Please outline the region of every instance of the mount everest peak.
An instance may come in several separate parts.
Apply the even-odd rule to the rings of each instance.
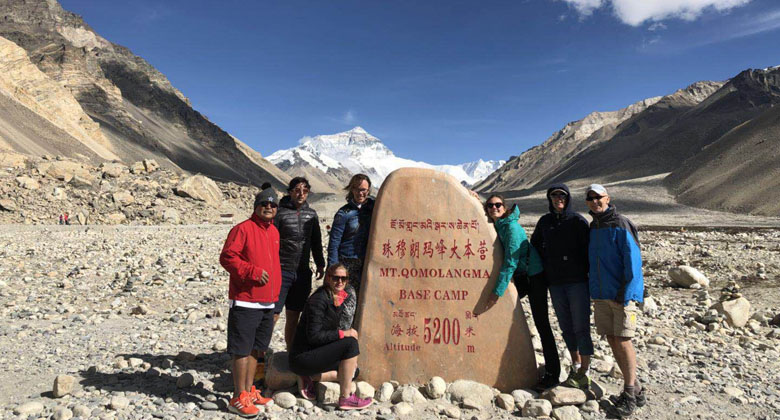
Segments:
[[[370,134],[361,127],[357,126],[347,131],[334,134],[302,138],[296,147],[275,152],[266,158],[292,176],[304,166],[310,166],[318,169],[326,174],[345,173],[353,174],[363,173],[369,176],[375,185],[380,185],[391,172],[402,167],[412,167],[433,169],[450,174],[463,183],[471,185],[483,179],[506,162],[502,161],[487,161],[481,160],[455,165],[434,165],[424,162],[398,157],[376,137]]]

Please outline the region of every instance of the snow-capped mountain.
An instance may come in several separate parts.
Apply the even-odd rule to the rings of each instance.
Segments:
[[[393,170],[403,167],[429,168],[450,174],[463,183],[471,185],[483,179],[504,164],[506,161],[485,161],[481,160],[455,165],[435,165],[398,157],[377,138],[368,133],[362,127],[356,127],[348,131],[336,134],[302,138],[297,147],[277,151],[266,158],[285,171],[298,169],[303,165],[314,167],[328,174],[348,172],[352,174],[359,173],[366,173],[378,187]]]

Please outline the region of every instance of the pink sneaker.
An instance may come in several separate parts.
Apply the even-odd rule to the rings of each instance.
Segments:
[[[305,399],[312,401],[316,399],[316,394],[315,387],[314,383],[310,377],[306,376],[300,376],[301,381],[301,385],[299,387],[299,391],[302,397]]]
[[[354,393],[347,397],[340,397],[338,403],[339,409],[344,410],[358,410],[363,409],[371,405],[373,401],[371,398],[362,399],[358,397]]]

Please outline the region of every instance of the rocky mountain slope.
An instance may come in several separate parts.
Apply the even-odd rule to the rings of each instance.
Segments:
[[[423,162],[398,157],[376,137],[368,133],[362,127],[355,127],[348,131],[336,134],[302,138],[299,145],[290,149],[280,150],[268,156],[268,160],[274,163],[290,175],[294,176],[302,171],[309,173],[322,173],[321,178],[324,182],[337,188],[346,184],[352,174],[363,173],[369,175],[374,185],[379,186],[390,172],[402,167],[429,168],[450,174],[463,183],[472,185],[502,165],[504,161],[478,161],[455,165],[433,165]]]
[[[268,181],[279,188],[289,179],[287,175],[193,109],[188,99],[170,84],[167,78],[144,60],[123,47],[112,43],[93,31],[79,16],[64,10],[56,1],[38,0],[29,1],[3,0],[0,4],[0,13],[4,18],[0,23],[0,57],[7,69],[0,80],[0,107],[14,111],[0,118],[0,144],[5,148],[35,155],[61,155],[96,164],[102,161],[116,159],[128,164],[147,158],[154,158],[164,167],[202,173],[214,178],[256,184]],[[40,129],[28,122],[45,120]]]
[[[543,144],[513,159],[476,187],[482,191],[506,191],[542,188],[552,182],[566,181],[578,186],[595,181],[606,183],[673,172],[678,172],[673,185],[680,186],[686,184],[680,176],[691,173],[684,168],[717,167],[717,162],[707,161],[715,156],[705,150],[731,131],[729,143],[738,148],[735,144],[751,141],[746,128],[736,129],[762,115],[780,102],[780,67],[759,70],[746,70],[726,82],[699,82],[644,106],[633,104],[636,111],[610,129],[583,129],[580,121],[570,124]],[[761,214],[772,215],[760,198],[755,196],[740,204],[740,208]],[[691,197],[685,202],[717,209],[734,209],[738,207],[721,202],[717,204],[718,198],[705,202]],[[752,178],[752,182],[760,187],[774,185],[772,171],[762,171]],[[770,116],[754,124],[767,132],[775,129],[776,123]],[[579,142],[576,135],[565,132],[571,128],[581,132]]]

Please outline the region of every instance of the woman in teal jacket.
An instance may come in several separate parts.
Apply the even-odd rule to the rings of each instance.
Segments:
[[[559,384],[560,368],[560,362],[554,337],[551,328],[548,315],[548,285],[544,276],[541,258],[528,240],[525,232],[519,221],[519,208],[515,205],[511,210],[507,211],[502,195],[493,194],[489,197],[484,206],[486,213],[494,224],[504,250],[504,258],[495,288],[487,303],[488,308],[492,307],[505,292],[511,279],[516,279],[516,283],[521,294],[527,289],[529,301],[534,323],[539,333],[542,345],[545,362],[545,373],[539,383],[538,388],[546,389]],[[521,281],[528,277],[528,284],[527,288]]]

